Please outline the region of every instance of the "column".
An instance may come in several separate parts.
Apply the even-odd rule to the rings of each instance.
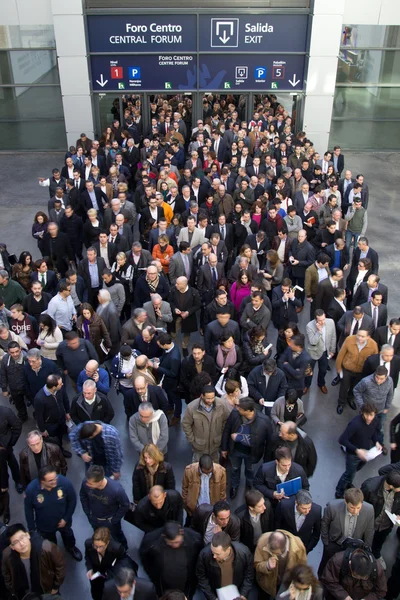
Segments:
[[[75,144],[81,133],[85,133],[89,138],[94,139],[94,126],[92,102],[90,93],[89,76],[82,0],[51,0],[54,24],[63,105],[68,146]]]
[[[317,151],[322,154],[328,149],[330,128],[331,124],[338,58],[343,21],[343,16],[345,5],[345,0],[336,0],[332,3],[325,0],[314,0],[314,8],[311,31],[308,70],[306,78],[306,93],[304,107],[304,130],[308,138],[312,140]]]

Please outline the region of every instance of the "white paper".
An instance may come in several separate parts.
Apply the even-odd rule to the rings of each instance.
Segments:
[[[399,526],[400,524],[400,519],[398,520],[396,515],[393,513],[391,513],[387,510],[385,510],[385,512],[394,525]]]
[[[263,406],[271,408],[272,406],[273,408],[274,402],[272,401],[268,401],[264,400],[262,404],[263,404]]]
[[[219,600],[233,600],[239,597],[240,597],[240,593],[236,585],[229,585],[222,588],[217,589],[217,595]]]
[[[366,452],[366,461],[368,462],[374,459],[381,454],[382,454],[382,450],[377,448],[376,446],[373,446],[371,449]]]
[[[97,572],[93,574],[90,579],[92,581],[102,576],[100,572]]]

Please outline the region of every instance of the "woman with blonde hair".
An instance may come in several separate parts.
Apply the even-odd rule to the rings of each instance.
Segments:
[[[125,303],[121,313],[121,319],[125,318],[127,321],[131,315],[131,301],[133,289],[133,266],[128,263],[125,252],[118,252],[116,259],[111,268],[111,272],[115,275],[115,279],[124,286],[125,296]]]
[[[87,219],[83,227],[83,238],[84,244],[87,249],[94,244],[99,241],[99,235],[102,231],[101,222],[98,216],[98,213],[96,209],[92,208],[87,211]]]
[[[164,461],[164,454],[159,450],[155,444],[150,443],[145,445],[140,455],[139,460],[135,467],[132,478],[133,488],[133,498],[135,503],[148,495],[149,491],[154,485],[161,485],[165,490],[170,489],[175,489],[175,478],[172,467],[169,463]]]

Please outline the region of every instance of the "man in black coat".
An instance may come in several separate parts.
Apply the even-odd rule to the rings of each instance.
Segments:
[[[247,379],[249,388],[249,396],[262,406],[264,405],[264,401],[273,402],[278,398],[284,395],[287,389],[287,383],[285,375],[281,369],[277,368],[275,359],[266,358],[262,364],[252,369]]]
[[[135,572],[131,569],[125,567],[118,569],[113,578],[106,582],[104,589],[102,600],[121,600],[121,598],[133,598],[143,600],[159,600],[154,585],[149,581],[145,579],[137,577]]]
[[[190,334],[198,331],[197,318],[197,312],[201,307],[201,301],[198,291],[189,285],[187,277],[177,277],[175,285],[171,289],[168,297],[168,301],[170,305],[173,316],[173,321],[169,326],[169,330],[173,338],[175,339],[180,330],[182,333],[182,346],[183,356],[188,356],[187,350],[190,338]]]
[[[230,315],[231,319],[236,320],[236,311],[232,301],[228,299],[228,294],[224,289],[220,289],[216,291],[215,298],[205,307],[204,312],[204,327],[216,319],[217,313],[221,307],[226,307]]]
[[[35,417],[40,431],[44,438],[55,438],[55,442],[59,445],[65,458],[69,458],[73,455],[68,451],[64,450],[63,445],[63,436],[66,431],[66,421],[70,421],[70,405],[67,394],[65,390],[61,376],[54,374],[47,377],[46,384],[43,389],[38,392],[34,399],[35,413]]]
[[[0,453],[1,471],[7,470],[7,463],[9,467],[18,493],[23,493],[23,487],[21,483],[20,471],[17,460],[14,454],[13,449],[21,434],[22,428],[22,423],[11,409],[5,406],[0,406]]]
[[[230,496],[232,499],[236,497],[240,481],[240,475],[242,460],[245,465],[245,470],[246,484],[249,489],[253,488],[254,471],[254,467],[264,456],[266,445],[270,440],[272,433],[272,424],[270,418],[257,410],[252,398],[241,398],[235,410],[233,410],[226,421],[222,436],[221,447],[221,453],[222,457],[227,458],[229,453],[229,459],[231,467],[231,485]]]
[[[189,403],[196,398],[192,397],[190,391],[194,378],[201,372],[207,372],[210,376],[212,385],[215,385],[218,377],[216,368],[215,361],[211,356],[207,355],[202,342],[195,342],[192,346],[192,351],[191,355],[183,359],[181,366],[180,377],[180,387],[182,388],[186,402]],[[137,379],[135,381],[136,384]]]
[[[198,585],[207,600],[214,600],[217,596],[217,591],[223,584],[222,570],[220,564],[228,559],[232,558],[232,563],[231,570],[232,576],[229,581],[238,588],[241,598],[247,598],[253,585],[254,575],[253,556],[247,547],[243,543],[232,541],[227,533],[220,531],[212,537],[211,544],[204,548],[200,553],[197,565],[196,573],[198,580]]]
[[[274,507],[283,499],[285,495],[284,491],[278,492],[276,486],[282,482],[279,475],[286,475],[285,482],[288,482],[298,477],[301,477],[301,485],[302,489],[309,490],[309,483],[305,471],[300,465],[293,461],[290,449],[285,447],[279,447],[275,452],[275,460],[267,462],[260,466],[254,481],[254,487],[260,491],[266,499],[267,497]]]
[[[97,390],[96,383],[92,379],[87,379],[83,384],[82,393],[74,397],[71,403],[71,410],[70,412],[72,421],[76,424],[82,423],[86,421],[100,421],[109,424],[112,420],[114,416],[114,410],[106,395],[98,391]]]
[[[86,287],[88,291],[88,301],[96,311],[98,304],[98,300],[97,298],[99,290],[103,285],[102,275],[106,265],[104,260],[102,257],[97,255],[97,250],[93,247],[89,247],[87,250],[87,257],[80,262],[78,271],[80,276],[83,278]],[[97,278],[94,279],[95,276],[90,269],[90,265],[96,265],[97,269]]]
[[[343,272],[341,269],[333,268],[331,271],[331,276],[325,279],[318,284],[315,302],[315,310],[322,309],[326,314],[329,307],[330,303],[334,297],[334,290],[339,287],[343,289]]]
[[[265,256],[270,247],[269,241],[264,231],[260,229],[257,233],[253,233],[246,236],[245,243],[249,245],[251,249],[256,251],[257,256],[259,263],[260,269],[264,268],[266,258]]]
[[[33,283],[39,281],[42,285],[42,289],[45,293],[50,294],[51,297],[55,295],[57,291],[58,280],[55,271],[49,269],[45,260],[38,259],[35,263],[37,270],[31,273],[31,282]]]
[[[218,281],[224,276],[224,265],[217,262],[217,255],[210,253],[207,261],[204,265],[200,267],[197,273],[197,288],[199,292],[203,306],[208,305],[214,297]]]
[[[361,307],[357,306],[352,310],[347,310],[342,316],[336,325],[338,336],[338,347],[341,347],[348,336],[355,334],[354,329],[357,331],[361,329],[368,331],[370,336],[372,336],[374,332],[374,326],[371,318],[366,315]],[[399,337],[399,343],[400,341],[400,335]]]
[[[321,528],[322,510],[321,506],[313,502],[312,497],[309,491],[302,489],[294,496],[281,500],[276,508],[275,515],[275,528],[288,531],[301,539],[306,549],[307,554],[315,548],[319,541]]]
[[[218,215],[218,220],[217,224],[213,225],[210,233],[220,233],[220,240],[225,243],[229,253],[231,253],[234,247],[234,228],[232,224],[226,222],[226,218],[225,214]]]
[[[360,305],[369,301],[373,292],[377,291],[381,292],[382,296],[382,303],[387,305],[388,301],[388,289],[386,285],[380,283],[380,279],[378,275],[370,274],[366,283],[365,281],[360,284],[353,298],[353,306]]]
[[[155,485],[150,490],[148,496],[139,501],[134,512],[134,525],[138,528],[147,533],[164,526],[167,521],[175,521],[182,525],[183,523],[183,502],[179,493],[174,490],[166,490],[161,486]]]
[[[378,275],[379,269],[379,257],[377,252],[369,246],[368,239],[364,236],[360,236],[357,243],[357,247],[354,251],[353,254],[350,275],[353,271],[357,272],[357,266],[360,259],[362,252],[365,256],[364,257],[369,259],[372,263],[371,272]]]
[[[83,211],[83,219],[86,220],[87,216],[86,217],[87,211],[93,208],[97,210],[100,217],[102,217],[104,213],[104,205],[108,204],[108,199],[105,193],[99,187],[95,187],[94,183],[91,181],[86,181],[85,185],[86,189],[82,192],[80,196],[80,200]]]
[[[231,319],[230,311],[228,307],[226,306],[218,309],[215,320],[211,322],[206,326],[204,334],[204,340],[206,352],[209,356],[214,356],[215,348],[219,342],[220,337],[222,333],[227,332],[231,333],[235,341],[235,344],[241,344],[241,338],[239,324],[235,321]]]
[[[205,503],[198,506],[193,514],[191,522],[191,528],[198,532],[201,536],[205,545],[210,543],[214,534],[218,531],[221,530],[228,534],[233,541],[239,541],[240,535],[240,522],[238,517],[232,513],[231,508],[227,501],[222,500],[217,502],[214,506]]]
[[[330,303],[326,313],[327,318],[333,319],[336,325],[340,319],[346,311],[346,307],[344,303],[346,296],[346,291],[341,288],[334,288],[334,296]]]
[[[280,356],[278,359],[278,367],[282,370],[286,377],[288,386],[295,389],[299,399],[307,391],[305,387],[305,373],[311,361],[311,357],[304,348],[304,335],[300,334],[293,336],[290,340],[288,346]]]
[[[364,313],[372,318],[375,329],[386,326],[388,318],[388,313],[386,305],[382,303],[382,294],[379,290],[375,291],[371,294],[371,300],[360,305],[364,311]]]
[[[388,326],[379,327],[374,333],[373,338],[376,342],[378,344],[378,348],[381,349],[384,344],[390,344],[394,349],[396,355],[400,355],[400,319],[396,318],[392,318],[389,322]]]
[[[188,599],[192,598],[196,590],[197,582],[195,571],[198,557],[203,545],[200,534],[189,528],[181,528],[180,524],[171,521],[166,523],[164,527],[146,534],[143,538],[139,551],[143,567],[156,588],[159,598],[167,591],[171,589],[182,590]]]
[[[274,517],[272,507],[270,502],[264,498],[263,494],[258,490],[254,489],[246,490],[245,499],[245,504],[235,510],[235,514],[240,518],[240,537],[241,543],[245,544],[254,555],[258,539],[255,539],[255,530],[252,524],[252,520],[259,516],[260,531],[261,535],[269,531],[273,530]]]
[[[31,293],[25,296],[23,303],[23,311],[33,316],[38,322],[42,313],[47,310],[48,305],[52,297],[50,293],[42,291],[42,286],[39,280],[31,283]]]
[[[315,470],[317,462],[317,456],[314,444],[310,437],[302,430],[298,428],[294,422],[288,421],[281,424],[279,432],[274,434],[267,449],[266,459],[272,460],[277,449],[283,447],[288,447],[293,453],[292,457],[294,462],[302,467],[308,478],[312,476]]]
[[[76,259],[73,250],[68,237],[65,233],[60,232],[58,227],[55,223],[50,223],[46,232],[43,237],[42,247],[43,255],[50,257],[54,265],[63,278],[70,264]]]
[[[167,416],[168,404],[166,393],[161,387],[153,385],[149,385],[145,378],[146,377],[139,376],[134,379],[134,387],[131,394],[124,396],[124,406],[126,415],[128,419],[139,410],[140,402],[150,402],[155,410],[162,410]]]
[[[274,287],[272,291],[272,320],[274,325],[278,330],[286,326],[288,322],[298,323],[298,319],[297,308],[300,311],[302,304],[301,300],[296,296],[294,291],[292,291],[292,279],[284,278],[279,286]]]
[[[393,347],[388,344],[383,344],[379,354],[375,354],[368,357],[364,364],[363,371],[363,377],[373,374],[376,371],[377,367],[382,365],[386,367],[393,382],[394,389],[397,388],[400,370],[400,357],[396,355]]]
[[[376,559],[380,559],[382,546],[393,528],[393,523],[386,514],[385,509],[390,501],[390,512],[396,515],[400,515],[400,473],[394,470],[386,475],[373,477],[369,478],[362,483],[361,490],[364,495],[364,500],[372,505],[374,509],[375,525],[375,531],[372,546],[372,552]]]
[[[302,292],[296,290],[303,306],[304,302],[304,295],[305,271],[315,261],[315,250],[311,244],[307,240],[307,232],[303,229],[298,232],[298,239],[294,239],[289,250],[289,260],[291,276],[293,283],[304,289]]]
[[[76,214],[71,206],[66,206],[64,215],[61,217],[60,224],[60,232],[67,234],[71,245],[75,255],[79,260],[82,260],[83,232],[83,220]]]

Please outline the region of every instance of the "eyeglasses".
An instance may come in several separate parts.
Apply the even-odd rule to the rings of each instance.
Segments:
[[[10,543],[10,545],[13,549],[14,548],[22,544],[27,537],[29,537],[29,535],[28,533],[24,533],[20,538]]]

